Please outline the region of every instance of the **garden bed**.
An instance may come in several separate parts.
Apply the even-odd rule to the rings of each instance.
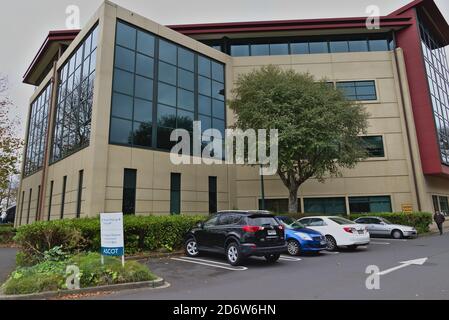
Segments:
[[[1,288],[2,293],[6,295],[13,295],[37,293],[53,291],[63,291],[67,290],[66,275],[67,266],[74,265],[78,267],[80,271],[79,276],[79,282],[81,290],[94,287],[93,290],[106,286],[130,283],[143,283],[156,280],[157,278],[146,266],[136,261],[126,261],[123,269],[121,259],[114,257],[104,257],[104,265],[101,264],[101,259],[100,254],[90,252],[67,256],[60,253],[58,259],[51,254],[47,254],[46,258],[42,261],[32,266],[26,267],[18,267],[11,275]]]

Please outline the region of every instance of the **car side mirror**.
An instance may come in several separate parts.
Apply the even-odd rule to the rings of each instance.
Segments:
[[[204,222],[198,222],[197,225],[198,228],[203,229],[204,227]]]

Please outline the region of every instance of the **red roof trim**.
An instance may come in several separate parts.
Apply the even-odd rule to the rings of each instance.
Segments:
[[[255,32],[294,30],[334,29],[337,28],[365,28],[366,24],[366,17],[357,17],[355,18],[316,19],[298,20],[272,21],[240,22],[196,24],[184,25],[172,25],[167,27],[186,35],[201,34],[226,33]],[[411,23],[409,17],[380,17],[381,27],[409,26]]]
[[[54,31],[50,31],[44,42],[41,46],[38,52],[34,58],[32,62],[25,73],[23,77],[25,83],[27,78],[38,62],[43,56],[52,42],[57,41],[72,41],[78,34],[81,30],[56,30]]]
[[[273,21],[240,22],[222,23],[191,24],[177,25],[170,25],[167,27],[186,35],[228,33],[251,32],[280,31],[287,30],[310,30],[340,28],[356,28],[365,27],[366,17],[353,17],[351,18],[335,18],[317,19],[295,20]],[[380,18],[381,27],[405,27],[411,25],[410,16],[405,15],[410,9],[422,7],[431,13],[433,19],[438,25],[441,32],[449,42],[449,26],[434,1],[435,0],[415,0],[400,8],[386,16]]]
[[[388,16],[392,17],[393,16],[397,16],[407,11],[412,8],[422,4],[424,2],[429,2],[429,0],[415,0],[410,3],[396,10],[388,15]],[[430,2],[433,2],[433,0],[430,0]]]

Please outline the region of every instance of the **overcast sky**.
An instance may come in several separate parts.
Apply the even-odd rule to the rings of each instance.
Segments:
[[[365,10],[368,5],[379,5],[381,15],[386,15],[413,0],[262,0],[115,0],[114,2],[122,6],[162,24],[174,24],[220,22],[270,20],[322,18],[359,16],[366,16]],[[22,122],[22,136],[24,130],[29,99],[34,90],[33,86],[22,84],[22,77],[47,35],[49,30],[65,29],[66,13],[66,7],[70,5],[76,5],[80,8],[81,18],[81,27],[101,4],[103,0],[0,0],[0,73],[8,76],[10,84],[9,95],[17,106],[18,113]],[[449,4],[447,0],[435,0],[444,16],[449,20]]]

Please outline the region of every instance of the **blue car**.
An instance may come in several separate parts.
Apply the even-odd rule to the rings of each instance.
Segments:
[[[327,246],[327,242],[325,236],[320,233],[320,232],[307,228],[303,225],[290,217],[282,216],[278,216],[276,217],[285,228],[285,238],[288,244],[287,249],[289,254],[295,256],[300,254],[303,252],[309,252],[318,253],[323,250],[325,250]]]

